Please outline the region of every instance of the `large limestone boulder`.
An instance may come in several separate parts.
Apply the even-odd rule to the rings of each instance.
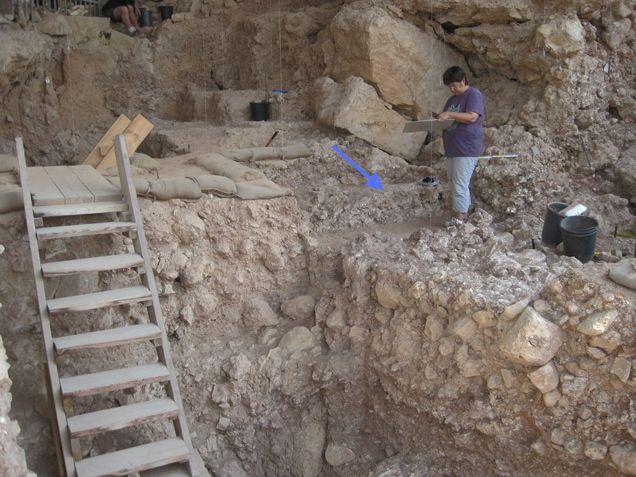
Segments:
[[[510,329],[504,335],[500,345],[503,354],[512,361],[523,365],[542,366],[552,359],[562,344],[561,331],[558,326],[544,318],[531,307],[527,307]]]
[[[429,117],[430,112],[440,110],[449,94],[441,79],[443,72],[452,65],[465,65],[463,57],[439,40],[430,32],[422,30],[408,21],[395,17],[386,10],[358,2],[343,8],[334,18],[330,25],[328,38],[322,45],[327,67],[325,73],[338,81],[343,81],[351,76],[358,76],[374,86],[382,99],[399,108],[413,112],[422,111],[421,117]]]
[[[406,119],[397,112],[392,110],[391,106],[378,97],[376,90],[359,77],[353,76],[348,78],[341,85],[330,78],[323,77],[316,80],[314,98],[318,121],[328,126],[344,130],[365,140],[377,147],[393,155],[412,160],[416,157],[426,137],[426,133],[406,134],[402,132]]]
[[[538,44],[555,57],[559,58],[572,56],[582,51],[585,46],[585,31],[579,19],[575,17],[564,17],[560,16],[552,19],[538,27],[536,34],[536,40]]]

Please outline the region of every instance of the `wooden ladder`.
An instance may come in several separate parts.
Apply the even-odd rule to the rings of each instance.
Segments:
[[[53,422],[61,474],[70,477],[122,476],[150,470],[173,469],[161,475],[200,475],[193,471],[193,450],[172,362],[143,226],[143,222],[134,187],[124,136],[117,136],[116,155],[122,194],[121,200],[116,201],[55,205],[33,205],[23,144],[21,138],[16,139],[20,181],[22,187],[25,213],[47,364],[49,398],[54,414]],[[112,348],[144,341],[154,344],[157,354],[157,362],[132,367],[102,371],[76,376],[59,376],[58,361],[62,355],[81,350]],[[51,323],[60,313],[75,313],[133,303],[143,303],[148,312],[149,322],[139,324],[72,335],[53,337]],[[68,239],[121,232],[134,243],[134,253],[42,263],[39,250],[40,242],[52,239]],[[141,285],[67,297],[48,299],[45,293],[46,278],[99,271],[127,269],[139,271]],[[135,447],[122,449],[93,457],[83,458],[80,439],[157,420],[171,420],[176,436]],[[167,397],[75,415],[72,410],[76,398],[136,387],[151,383],[162,383]],[[72,225],[44,226],[47,218],[76,216],[118,212],[117,221]]]

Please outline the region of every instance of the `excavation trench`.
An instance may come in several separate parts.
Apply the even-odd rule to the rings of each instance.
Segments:
[[[581,460],[601,437],[608,448],[626,437],[620,423],[630,419],[631,408],[625,405],[630,388],[610,374],[611,359],[596,361],[586,351],[586,337],[576,329],[580,317],[612,307],[620,315],[616,328],[620,343],[633,343],[633,328],[620,325],[634,322],[625,294],[575,267],[571,261],[516,247],[493,228],[486,213],[477,225],[454,232],[413,223],[372,231],[312,235],[294,198],[253,201],[207,197],[195,203],[141,201],[166,322],[194,444],[211,471],[217,475],[390,475],[383,472],[422,475],[475,474],[555,475],[613,475],[606,461]],[[14,401],[12,415],[22,427],[21,441],[30,468],[42,476],[55,475],[53,446],[49,429],[39,329],[22,213],[3,214],[0,237],[7,250],[0,258],[8,275],[2,284],[5,316],[2,333],[10,362]],[[556,402],[549,405],[526,375],[537,367],[512,362],[499,348],[526,306],[562,327],[561,344],[552,362],[559,377]],[[144,362],[153,356],[151,347],[141,347],[114,355],[94,352],[61,361],[62,373],[77,374],[88,368],[107,369]],[[71,328],[87,331],[144,320],[142,310],[131,305],[102,314],[63,317],[55,326],[59,333]],[[132,284],[133,274],[100,273],[81,279],[62,279],[53,282],[49,292],[62,295]],[[143,442],[168,429],[149,425],[84,442],[86,454]],[[77,258],[78,253],[105,254],[126,246],[120,238],[85,241],[75,248],[56,240],[42,252],[49,259]],[[135,391],[94,398],[78,405],[110,407],[161,394],[161,387],[147,386]],[[470,270],[460,262],[487,253],[483,267]]]

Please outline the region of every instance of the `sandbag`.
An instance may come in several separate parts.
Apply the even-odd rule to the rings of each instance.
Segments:
[[[224,151],[223,155],[233,160],[240,161],[256,160],[279,159],[290,159],[311,156],[313,152],[305,145],[300,143],[284,147],[263,147]]]
[[[624,259],[609,271],[609,277],[615,282],[628,288],[636,290],[636,259]]]
[[[144,196],[149,196],[150,186],[150,182],[148,179],[136,177],[133,177],[133,181],[134,185],[137,195]],[[106,177],[106,179],[119,189],[121,185],[119,177]]]
[[[23,199],[21,187],[16,190],[0,191],[0,213],[5,213],[9,212],[23,209]]]
[[[250,168],[235,161],[226,158],[216,153],[212,153],[196,158],[194,162],[198,165],[206,169],[213,174],[227,177],[237,182],[242,182],[251,181],[259,179],[265,179],[264,174],[260,171]]]
[[[233,180],[223,176],[214,175],[208,174],[210,175],[203,175],[187,177],[198,184],[202,192],[209,192],[220,196],[227,197],[235,196],[237,192],[237,188],[236,184]]]
[[[265,178],[247,182],[239,182],[236,184],[237,188],[237,197],[246,200],[263,199],[267,199],[290,195],[292,194],[291,190],[281,187],[268,179]]]
[[[141,153],[135,153],[131,160],[131,164],[137,167],[148,170],[157,170],[160,166],[159,162],[155,159],[145,154]]]
[[[155,180],[150,182],[149,196],[154,197],[160,200],[167,200],[177,198],[194,200],[199,199],[202,195],[202,191],[198,184],[189,178],[183,177],[172,178]]]
[[[18,166],[17,157],[9,155],[0,154],[0,172],[18,172]]]

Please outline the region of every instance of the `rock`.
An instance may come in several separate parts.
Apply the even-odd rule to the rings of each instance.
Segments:
[[[180,209],[178,214],[175,214],[175,220],[173,224],[173,231],[175,234],[183,244],[187,245],[195,243],[202,238],[205,233],[205,224],[201,218],[197,215],[195,213]]]
[[[634,444],[620,445],[610,447],[610,458],[619,471],[627,475],[636,476],[636,447]]]
[[[334,467],[342,465],[355,460],[356,455],[353,451],[346,447],[337,445],[333,443],[329,443],[325,452],[325,459],[329,465]]]
[[[258,329],[263,327],[274,326],[280,322],[278,315],[273,310],[263,296],[259,295],[255,295],[246,299],[243,305],[242,318],[245,326],[252,329]]]
[[[383,307],[390,309],[396,309],[406,304],[405,298],[403,297],[402,292],[394,283],[386,279],[379,279],[376,284],[375,290],[378,301]]]
[[[179,274],[180,280],[184,287],[192,287],[204,281],[203,280],[211,275],[214,269],[214,265],[209,257],[205,255],[194,255],[188,262],[188,263]]]
[[[251,363],[247,357],[241,353],[240,354],[230,357],[228,361],[223,365],[223,369],[230,378],[234,380],[239,381],[245,379],[249,374],[251,367]]]
[[[528,297],[509,306],[503,311],[502,315],[502,319],[507,321],[511,320],[516,317],[525,310],[531,301],[531,297]]]
[[[285,315],[294,320],[308,320],[313,316],[315,307],[315,301],[313,297],[309,295],[302,295],[281,304],[281,310]]]
[[[233,459],[231,459],[223,462],[218,470],[215,467],[213,474],[216,477],[248,477],[248,475],[237,461]]]
[[[517,385],[517,381],[515,376],[514,373],[507,369],[503,368],[502,370],[501,368],[501,376],[505,387],[509,389],[512,388]]]
[[[604,360],[606,358],[606,354],[600,349],[595,347],[587,347],[586,350],[589,355],[593,358],[600,361]]]
[[[552,443],[557,445],[562,446],[565,444],[566,434],[562,429],[557,427],[552,430],[550,434],[550,439]]]
[[[624,384],[628,381],[631,371],[632,366],[631,361],[619,356],[615,358],[611,368],[611,373],[618,377]]]
[[[600,460],[604,459],[607,452],[607,446],[600,442],[591,441],[587,441],[584,450],[584,454],[589,458],[593,460]]]
[[[632,259],[624,259],[609,271],[609,277],[615,282],[628,288],[636,290],[636,258]]]
[[[53,13],[47,13],[44,17],[41,22],[37,23],[36,28],[38,32],[51,36],[66,36],[70,34],[71,30],[69,24],[64,15]]]
[[[555,366],[551,361],[549,363],[528,374],[528,376],[532,383],[544,394],[553,390],[556,389],[559,383],[559,375]]]
[[[556,405],[561,398],[561,394],[558,390],[554,390],[544,394],[543,397],[544,405],[547,407],[552,407]]]
[[[294,468],[292,475],[303,477],[316,477],[320,475],[323,463],[323,451],[325,443],[326,433],[324,426],[312,418],[305,418],[301,424],[295,434],[292,443]]]
[[[189,325],[193,324],[194,318],[194,313],[191,306],[187,305],[181,309],[179,317]]]
[[[325,324],[329,329],[336,330],[343,328],[346,324],[346,323],[342,310],[336,307],[329,315],[325,320]]]
[[[477,330],[477,326],[473,320],[469,317],[463,317],[455,322],[453,325],[453,333],[461,338],[465,342],[469,341],[475,334]]]
[[[615,310],[610,310],[606,311],[600,311],[593,313],[577,326],[577,330],[580,332],[589,336],[594,336],[603,334],[607,332],[609,328],[618,316],[618,312]]]
[[[302,351],[310,349],[315,346],[315,342],[314,337],[310,330],[305,327],[294,327],[282,337],[279,343],[280,348],[285,352],[289,354],[299,351]]]
[[[445,70],[452,65],[461,65],[466,68],[464,58],[431,33],[419,28],[408,21],[397,18],[378,6],[368,6],[358,2],[342,8],[334,18],[328,28],[329,36],[322,45],[327,67],[325,73],[338,81],[343,81],[352,76],[362,77],[367,83],[374,85],[383,100],[393,105],[412,111],[430,112],[439,110],[446,100],[448,95],[444,88],[437,87]]]
[[[333,128],[343,129],[356,136],[393,155],[412,160],[416,158],[426,137],[426,133],[403,134],[402,132],[406,119],[378,97],[377,93],[374,87],[366,83],[359,77],[349,77],[341,84],[337,83],[330,78],[322,77],[315,81],[314,105],[318,122]]]
[[[222,416],[221,416],[218,421],[216,428],[216,429],[220,431],[224,431],[228,429],[230,427],[231,423],[230,419],[226,417]]]
[[[613,352],[622,342],[622,336],[616,331],[611,331],[599,336],[594,336],[590,341],[590,343],[593,347],[600,348],[609,354]]]
[[[433,341],[438,341],[443,335],[444,330],[444,326],[442,320],[434,316],[428,316],[425,327],[425,334]]]
[[[221,404],[228,403],[230,399],[230,392],[228,386],[225,384],[220,384],[218,383],[214,385],[213,390],[211,396],[211,400],[217,404]]]
[[[543,366],[558,352],[562,342],[560,328],[544,318],[531,308],[527,307],[511,328],[505,334],[500,344],[500,349],[507,358],[514,362],[525,365]]]
[[[494,314],[490,311],[479,311],[474,313],[472,317],[479,327],[480,328],[487,328],[495,326],[497,322]]]
[[[544,48],[555,57],[559,58],[572,56],[580,52],[585,46],[585,31],[581,23],[577,17],[566,17],[560,16],[552,19],[538,28],[536,34],[536,41],[539,46]]]

